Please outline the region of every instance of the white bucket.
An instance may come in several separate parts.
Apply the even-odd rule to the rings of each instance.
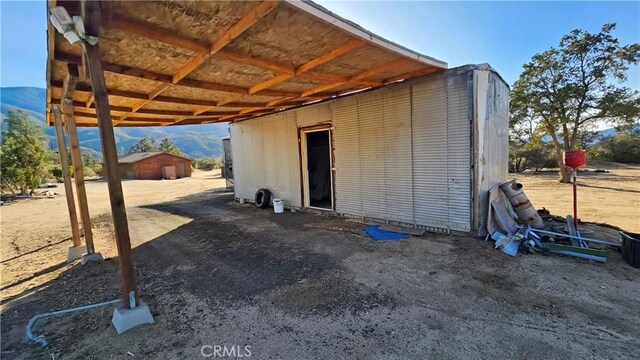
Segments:
[[[284,201],[281,199],[273,199],[274,214],[275,213],[283,213],[284,211]]]

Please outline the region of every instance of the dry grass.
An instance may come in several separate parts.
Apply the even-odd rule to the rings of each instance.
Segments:
[[[640,232],[640,166],[594,161],[583,170],[578,175],[578,217],[583,221],[590,222],[605,223],[616,226],[628,231]],[[571,184],[562,184],[558,182],[558,176],[556,172],[543,172],[539,173],[511,174],[511,177],[516,179],[524,185],[524,190],[535,207],[539,209],[544,207],[556,215],[565,216],[573,212],[572,188]],[[595,169],[603,169],[609,171],[608,173],[595,173]]]

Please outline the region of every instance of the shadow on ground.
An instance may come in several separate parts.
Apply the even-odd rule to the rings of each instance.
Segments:
[[[217,190],[190,196],[171,202],[127,210],[137,219],[129,223],[132,229],[152,217],[178,215],[192,220],[150,241],[133,244],[141,298],[150,305],[157,323],[116,336],[110,324],[111,307],[43,321],[34,330],[46,336],[52,347],[44,350],[23,340],[23,329],[30,316],[41,312],[110,300],[119,297],[117,259],[70,268],[54,280],[5,301],[2,316],[2,358],[72,358],[82,359],[125,358],[199,358],[202,345],[251,346],[255,358],[310,358],[343,356],[349,358],[402,358],[413,357],[460,358],[539,358],[632,357],[640,344],[640,305],[637,300],[639,272],[615,260],[605,266],[579,260],[540,256],[507,257],[478,239],[430,235],[405,241],[374,242],[364,235],[359,224],[330,215],[295,213],[278,214],[233,202],[233,193]]]

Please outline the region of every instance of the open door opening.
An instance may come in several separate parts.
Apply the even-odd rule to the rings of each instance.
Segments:
[[[305,142],[307,173],[305,185],[306,201],[306,205],[313,208],[333,210],[333,199],[331,166],[330,131],[327,129],[304,132],[304,138]]]

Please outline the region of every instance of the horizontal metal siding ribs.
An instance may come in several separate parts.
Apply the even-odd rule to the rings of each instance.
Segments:
[[[360,153],[361,192],[362,204],[362,214],[366,217],[385,219],[387,218],[385,202],[386,184],[386,170],[384,166],[385,149],[384,138],[384,101],[383,92],[374,92],[358,97],[359,148]]]
[[[278,114],[253,121],[248,121],[232,125],[232,151],[238,155],[234,157],[235,192],[237,198],[253,199],[256,191],[260,188],[267,188],[272,192],[273,196],[284,199],[287,205],[300,206],[299,183],[299,168],[297,140],[297,130],[295,122],[295,115]]]
[[[288,200],[291,206],[302,207],[301,193],[300,171],[300,162],[298,136],[297,119],[297,112],[285,112],[286,134],[286,140],[282,142],[286,149],[287,157],[289,192]]]
[[[412,89],[413,154],[414,162],[414,181],[415,221],[419,225],[449,229],[449,209],[447,175],[447,113],[446,84],[443,76],[439,76],[414,85]]]
[[[409,86],[385,91],[384,96],[384,107],[383,112],[384,122],[383,126],[384,136],[380,141],[384,144],[384,162],[385,187],[384,191],[386,219],[406,223],[414,223],[413,202],[411,139],[411,95]]]
[[[361,185],[360,160],[360,151],[359,140],[360,136],[358,120],[358,109],[355,97],[350,98],[341,99],[332,104],[332,116],[334,127],[333,135],[336,173],[335,184],[335,193],[336,211],[340,213],[362,216]]]
[[[448,194],[449,201],[448,212],[449,222],[451,229],[461,231],[471,231],[471,225],[471,148],[470,137],[471,125],[469,115],[469,92],[468,87],[471,73],[465,73],[455,76],[448,77],[447,82],[447,160]]]

